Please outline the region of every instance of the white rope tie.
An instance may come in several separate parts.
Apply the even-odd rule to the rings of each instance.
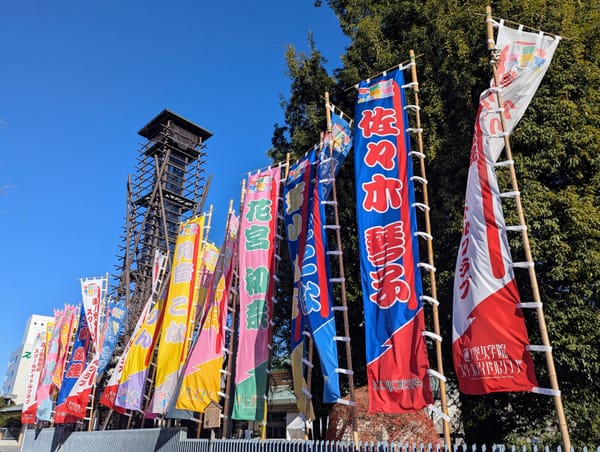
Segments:
[[[426,301],[432,305],[439,306],[439,301],[436,299],[435,299],[432,297],[424,295],[421,295],[420,298],[421,301]]]
[[[539,352],[550,352],[552,351],[552,347],[547,345],[526,345],[526,349],[530,351]]]
[[[531,392],[535,393],[548,396],[560,396],[562,391],[549,388],[533,387]]]
[[[422,336],[431,338],[431,339],[441,343],[442,341],[442,337],[439,335],[429,331],[423,331],[422,334]]]
[[[540,302],[522,302],[524,303],[519,303],[518,302],[517,307],[522,308],[528,308],[533,309],[542,308],[543,304]]]

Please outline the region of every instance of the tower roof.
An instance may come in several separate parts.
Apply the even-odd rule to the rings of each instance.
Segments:
[[[158,134],[162,129],[162,125],[167,123],[170,121],[179,127],[201,138],[202,142],[214,135],[209,131],[173,112],[167,109],[165,109],[149,122],[141,129],[138,132],[139,135],[149,140]]]

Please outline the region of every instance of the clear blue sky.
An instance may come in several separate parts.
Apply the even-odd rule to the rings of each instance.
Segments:
[[[135,161],[142,139],[136,132],[165,107],[215,133],[207,143],[207,172],[214,175],[207,202],[215,205],[212,238],[220,242],[229,198],[234,200],[237,207],[241,180],[246,172],[269,164],[266,156],[275,123],[284,121],[279,99],[289,93],[290,82],[285,73],[285,50],[288,44],[308,52],[307,33],[312,30],[318,48],[328,60],[330,69],[341,65],[339,58],[348,43],[329,7],[314,8],[312,0],[227,1],[221,2],[178,0],[163,3],[155,0],[86,2],[33,0],[4,2],[0,16],[0,290],[2,313],[0,317],[0,382],[4,376],[10,353],[20,345],[27,318],[33,314],[52,315],[53,309],[80,302],[79,278],[114,273],[124,223],[127,174],[135,174]]]

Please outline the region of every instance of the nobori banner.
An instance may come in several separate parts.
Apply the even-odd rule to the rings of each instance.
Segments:
[[[429,365],[423,334],[424,320],[421,301],[422,289],[417,238],[413,235],[417,229],[408,132],[408,119],[405,111],[404,74],[398,69],[371,80],[364,81],[359,84],[355,115],[354,137],[358,227],[365,323],[368,383],[369,387],[369,411],[392,413],[418,410],[433,402],[427,372]]]

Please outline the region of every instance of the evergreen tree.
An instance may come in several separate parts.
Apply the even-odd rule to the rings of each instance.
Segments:
[[[511,140],[545,314],[573,445],[600,443],[600,388],[596,378],[599,368],[600,315],[598,301],[600,290],[600,154],[599,69],[600,45],[596,24],[600,23],[600,10],[594,0],[545,2],[541,0],[493,2],[493,15],[565,36],[538,91]],[[351,42],[342,58],[343,64],[330,78],[323,67],[324,60],[310,37],[311,55],[297,54],[291,47],[287,53],[289,72],[292,83],[290,99],[282,102],[287,124],[275,128],[272,157],[281,160],[287,151],[298,157],[316,142],[324,125],[323,92],[330,90],[334,104],[351,114],[356,93],[350,88],[359,81],[405,61],[411,48],[420,56],[417,60],[428,171],[432,222],[445,353],[445,373],[453,378],[450,350],[452,289],[457,248],[459,244],[472,133],[480,93],[488,86],[491,73],[486,45],[483,3],[474,0],[454,1],[327,0]],[[461,396],[464,424],[467,442],[495,442],[525,440],[534,436],[546,442],[559,442],[552,398],[526,393],[512,393],[473,397]],[[356,232],[352,159],[350,155],[337,182],[352,327],[353,357],[357,383],[365,383],[364,340]],[[534,354],[539,384],[548,388],[544,355]],[[535,314],[526,313],[532,343],[540,343]],[[519,276],[519,286],[524,302],[531,298],[528,279]],[[519,237],[510,237],[515,261],[522,252]],[[506,224],[515,224],[515,210],[505,205]]]

